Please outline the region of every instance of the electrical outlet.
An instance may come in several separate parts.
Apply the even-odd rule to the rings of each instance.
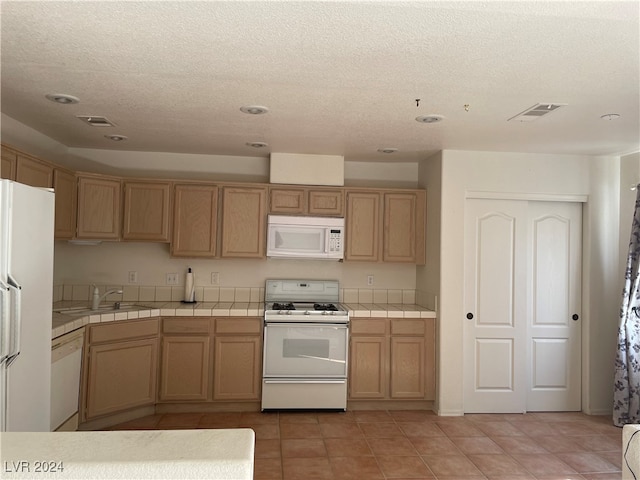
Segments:
[[[369,286],[373,286],[374,284],[374,276],[372,275],[367,275],[367,285]]]
[[[167,273],[166,276],[166,284],[169,285],[178,285],[178,274],[176,273]]]
[[[129,271],[128,274],[128,283],[137,283],[138,281],[138,272],[136,271]]]
[[[220,284],[220,277],[219,272],[211,272],[211,285],[212,285],[216,286]]]

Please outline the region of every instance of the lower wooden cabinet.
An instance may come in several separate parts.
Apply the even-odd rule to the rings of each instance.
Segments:
[[[91,325],[87,328],[81,406],[81,422],[104,421],[103,417],[158,403],[192,403],[237,401],[258,402],[260,397],[262,354],[262,317],[169,317],[121,321]]]
[[[155,404],[158,355],[158,319],[154,320],[129,321],[103,325],[91,325],[87,331],[88,348],[85,358],[83,400],[81,418],[87,420],[137,407]]]
[[[353,336],[351,340],[350,351],[349,396],[355,399],[383,399],[387,397],[388,369],[388,340],[383,336]]]
[[[349,398],[355,400],[435,400],[435,319],[407,319],[353,318],[351,322],[349,388]]]
[[[160,401],[208,401],[210,370],[210,337],[200,335],[190,335],[188,336],[163,336],[161,346],[161,368],[160,389],[158,397]]]
[[[162,330],[159,391],[158,402],[201,402],[239,400],[250,401],[259,401],[260,395],[262,337],[262,319],[258,317],[208,318],[177,317],[163,319]]]
[[[260,400],[262,344],[262,317],[237,319],[233,318],[220,318],[216,319],[213,397],[214,400]]]

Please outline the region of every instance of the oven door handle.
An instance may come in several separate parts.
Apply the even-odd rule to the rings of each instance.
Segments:
[[[265,322],[265,326],[284,327],[332,327],[337,328],[348,329],[348,323],[328,323],[306,322],[302,321],[284,322],[279,323],[271,322]]]
[[[299,380],[301,379],[293,380],[295,379],[287,380],[269,380],[265,379],[264,382],[266,384],[342,384],[346,383],[346,379],[338,380],[324,380],[320,379],[316,380]]]

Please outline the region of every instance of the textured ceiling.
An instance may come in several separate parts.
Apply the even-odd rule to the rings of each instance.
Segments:
[[[267,156],[270,151],[344,155],[347,160],[415,161],[441,149],[479,150],[600,155],[626,153],[639,149],[640,64],[639,5],[638,1],[616,2],[349,2],[95,1],[55,2],[1,1],[1,34],[2,112],[69,147],[250,156]],[[562,103],[568,105],[531,123],[506,120],[537,103]],[[105,115],[117,127],[93,128],[78,120],[75,115]],[[47,93],[66,93],[81,98],[78,105],[59,105],[44,98]],[[240,112],[241,105],[267,105],[270,113],[253,117]],[[429,125],[416,122],[415,117],[429,114],[444,115],[444,122]],[[104,138],[105,133],[126,135],[130,140],[117,143]],[[602,121],[600,117],[613,112],[622,115],[617,121]],[[246,142],[267,142],[269,147],[257,149],[246,146]],[[376,150],[389,146],[399,151],[385,156]]]

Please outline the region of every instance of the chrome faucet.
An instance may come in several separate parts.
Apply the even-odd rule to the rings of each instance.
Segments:
[[[105,297],[111,294],[123,294],[122,290],[118,289],[112,289],[107,291],[102,295],[100,295],[98,287],[94,285],[93,295],[92,300],[91,310],[98,310],[101,302]]]

